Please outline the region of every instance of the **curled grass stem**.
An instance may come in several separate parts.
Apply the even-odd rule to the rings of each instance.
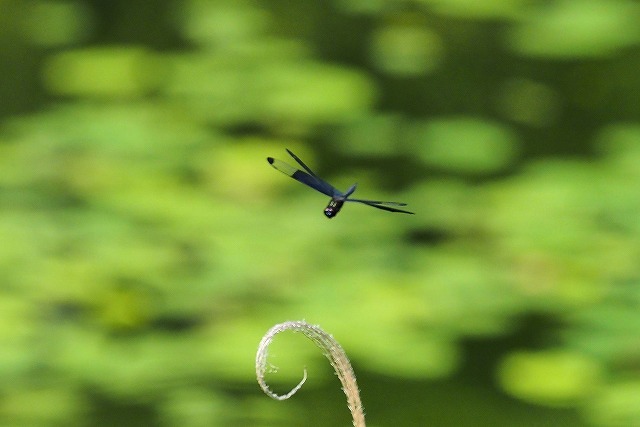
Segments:
[[[267,384],[265,378],[268,364],[267,359],[269,346],[277,334],[287,330],[292,330],[296,332],[300,332],[313,342],[320,348],[333,367],[341,382],[343,390],[347,398],[348,406],[352,416],[354,427],[365,427],[364,409],[360,397],[355,375],[346,353],[336,340],[318,326],[310,324],[304,321],[287,321],[271,328],[263,337],[259,345],[256,357],[256,374],[259,385],[266,394],[277,400],[286,400],[295,394],[302,386],[307,378],[307,373],[305,368],[302,380],[290,391],[284,395],[280,395],[272,391]]]

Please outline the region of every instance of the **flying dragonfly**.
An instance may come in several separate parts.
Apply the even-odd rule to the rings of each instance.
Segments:
[[[356,189],[357,184],[354,184],[344,193],[338,190],[330,184],[320,178],[299,158],[290,150],[286,149],[289,154],[304,170],[300,170],[280,160],[268,156],[267,161],[277,170],[331,198],[330,202],[324,210],[324,213],[327,218],[332,218],[337,215],[345,202],[358,202],[376,208],[392,212],[411,214],[415,213],[400,209],[390,206],[406,206],[406,203],[379,201],[350,198]]]

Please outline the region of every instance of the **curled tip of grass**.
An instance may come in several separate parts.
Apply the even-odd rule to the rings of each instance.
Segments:
[[[263,337],[259,345],[256,357],[256,374],[259,385],[266,394],[277,400],[285,400],[291,397],[300,389],[307,379],[307,373],[305,368],[302,380],[290,391],[284,395],[280,395],[270,390],[264,378],[267,370],[267,361],[268,347],[278,333],[288,330],[302,333],[319,347],[330,362],[339,378],[344,392],[347,397],[348,405],[355,427],[365,427],[364,413],[354,372],[344,350],[334,338],[319,327],[302,321],[287,321],[271,328]]]

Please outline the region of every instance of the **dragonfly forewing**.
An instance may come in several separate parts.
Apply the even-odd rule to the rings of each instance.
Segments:
[[[275,169],[312,188],[330,197],[341,195],[342,193],[326,182],[316,176],[300,170],[280,160],[269,157],[267,160]]]

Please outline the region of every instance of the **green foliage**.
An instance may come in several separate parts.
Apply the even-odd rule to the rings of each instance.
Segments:
[[[447,118],[426,123],[417,130],[416,140],[417,153],[425,163],[457,173],[489,173],[498,171],[513,164],[516,140],[510,131],[502,126],[485,121],[468,118]]]
[[[473,425],[540,425],[551,416],[560,425],[639,425],[640,247],[640,92],[637,4],[629,1],[511,1],[423,0],[407,11],[403,0],[307,2],[231,0],[166,2],[0,1],[0,281],[0,425],[83,425],[306,425],[340,425],[338,383],[313,349],[290,342],[273,354],[284,375],[268,380],[286,390],[307,365],[311,378],[297,401],[269,402],[254,383],[255,349],[265,329],[289,319],[304,319],[331,331],[353,361],[371,424],[390,425],[400,419],[441,426],[473,407]],[[264,158],[284,156],[288,146],[341,190],[358,181],[357,197],[408,202],[415,216],[401,216],[350,203],[330,222],[321,214],[327,199],[273,171]],[[389,378],[397,387],[369,397],[366,392]],[[384,401],[392,395],[398,406],[378,409],[366,399]],[[432,415],[434,407],[447,408],[449,415]],[[305,390],[317,400],[305,404]],[[438,393],[426,391],[438,380]]]
[[[640,8],[637,3],[626,0],[560,0],[538,10],[525,19],[525,23],[514,32],[511,40],[514,49],[526,55],[546,57],[569,58],[596,58],[610,55],[640,42],[640,31],[636,24],[640,16]]]

